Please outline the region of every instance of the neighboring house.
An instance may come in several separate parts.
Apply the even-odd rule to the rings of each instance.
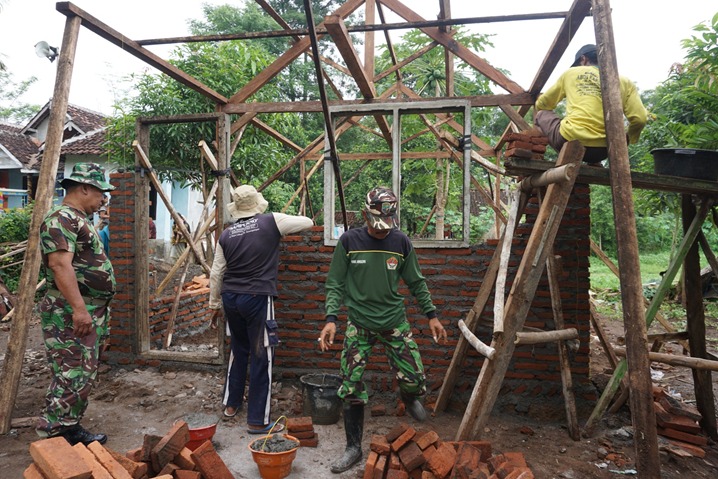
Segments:
[[[37,172],[33,170],[32,164],[38,152],[39,142],[33,138],[21,133],[22,128],[7,124],[0,124],[0,210],[22,207],[27,204],[28,196],[28,191],[33,191],[36,185],[32,178],[37,178]]]
[[[4,209],[22,207],[33,197],[42,159],[52,103],[48,102],[24,127],[0,124],[0,207]],[[108,162],[105,147],[106,117],[100,113],[69,104],[65,120],[57,177],[58,181],[70,175],[75,164],[82,162],[95,162],[104,166],[108,173],[118,170],[117,165]],[[201,192],[181,187],[178,183],[162,182],[162,189],[177,211],[187,218],[192,229],[196,229],[203,206]],[[158,240],[169,241],[172,235],[172,219],[167,209],[157,197],[157,193],[153,187],[150,193],[151,207],[148,214],[155,219]],[[58,200],[65,194],[58,182],[55,195]]]

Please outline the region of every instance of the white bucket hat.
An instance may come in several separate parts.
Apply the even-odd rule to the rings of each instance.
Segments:
[[[231,196],[232,202],[227,204],[227,208],[230,214],[236,218],[244,218],[263,213],[268,208],[268,203],[261,194],[256,190],[254,186],[248,185],[241,185],[232,191]]]

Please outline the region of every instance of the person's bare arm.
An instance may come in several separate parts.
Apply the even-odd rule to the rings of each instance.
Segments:
[[[73,329],[76,336],[83,337],[90,334],[92,326],[92,318],[88,312],[80,292],[75,272],[72,263],[74,253],[66,251],[57,251],[48,254],[48,266],[53,272],[56,286],[73,309]]]

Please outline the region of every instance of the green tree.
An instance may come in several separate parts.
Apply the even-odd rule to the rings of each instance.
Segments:
[[[31,118],[40,110],[40,106],[23,102],[22,97],[37,80],[34,76],[20,82],[16,82],[10,72],[4,69],[0,68],[0,121],[16,124],[22,124]]]

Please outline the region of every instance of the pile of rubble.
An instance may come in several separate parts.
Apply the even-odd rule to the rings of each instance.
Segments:
[[[704,448],[708,442],[707,437],[700,434],[701,430],[699,422],[702,418],[701,414],[695,407],[681,402],[672,397],[662,388],[654,386],[653,392],[658,434],[667,439],[667,444],[660,445],[662,448],[678,456],[703,458],[706,454]]]
[[[434,430],[417,430],[405,423],[401,423],[384,435],[373,435],[364,473],[364,479],[469,479],[533,479],[534,475],[528,467],[523,454],[514,452],[492,455],[491,444],[486,441],[462,441],[456,442],[442,441]]]
[[[189,428],[186,422],[178,421],[165,436],[145,435],[142,446],[122,454],[94,442],[86,446],[81,443],[72,446],[62,437],[54,437],[33,442],[29,447],[33,462],[23,473],[24,479],[187,479],[233,479],[233,476],[214,448],[210,440],[206,440],[193,450],[186,447],[190,440]]]

